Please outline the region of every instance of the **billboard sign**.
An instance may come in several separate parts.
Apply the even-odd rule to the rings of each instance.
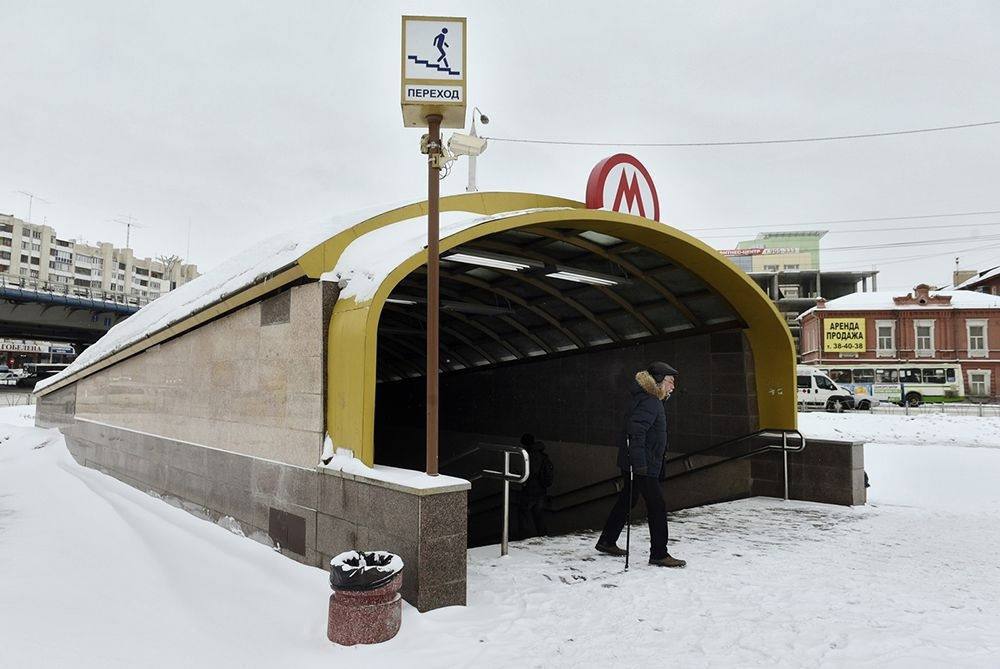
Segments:
[[[823,323],[823,352],[857,353],[866,351],[866,338],[865,318],[824,318]]]

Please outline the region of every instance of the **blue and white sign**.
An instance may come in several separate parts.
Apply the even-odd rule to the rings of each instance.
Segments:
[[[427,114],[442,114],[442,128],[464,128],[466,99],[466,19],[457,17],[438,17],[404,16],[402,30],[402,104],[404,123],[407,127],[425,127]]]

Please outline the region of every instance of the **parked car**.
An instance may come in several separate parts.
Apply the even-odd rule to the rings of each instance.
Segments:
[[[806,408],[821,409],[839,413],[855,407],[854,395],[835,384],[826,374],[816,368],[803,365],[797,365],[797,402]]]
[[[9,368],[5,365],[0,365],[0,385],[15,385],[16,382],[20,375],[16,371]]]
[[[868,395],[857,395],[855,398],[856,408],[860,410],[869,410],[874,407],[879,406],[881,402],[879,398]]]

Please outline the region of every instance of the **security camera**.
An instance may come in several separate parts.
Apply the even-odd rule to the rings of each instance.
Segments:
[[[484,114],[480,114],[480,118],[479,119],[480,123],[485,124],[489,124],[489,118],[488,116]]]
[[[479,156],[487,149],[487,140],[485,139],[470,135],[458,133],[454,133],[448,141],[448,147],[451,153],[457,156],[461,155],[470,156]]]

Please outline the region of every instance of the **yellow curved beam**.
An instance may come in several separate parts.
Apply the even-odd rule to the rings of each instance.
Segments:
[[[308,277],[317,279],[324,273],[334,268],[345,248],[358,237],[393,223],[427,215],[427,202],[418,202],[388,211],[368,219],[338,234],[307,252],[297,262]],[[583,208],[585,204],[568,199],[529,193],[518,193],[484,192],[441,197],[440,211],[465,211],[486,215],[504,212],[547,207],[562,207]]]
[[[754,358],[759,428],[796,428],[795,373],[795,354],[790,332],[774,305],[752,280],[717,252],[691,236],[665,225],[639,217],[607,211],[577,208],[573,210],[531,212],[485,222],[441,240],[441,253],[480,237],[512,229],[543,225],[601,232],[648,247],[695,274],[727,300],[748,326],[746,333]],[[352,298],[338,301],[331,320],[328,344],[328,397],[327,428],[336,446],[350,448],[370,466],[374,459],[373,437],[374,433],[377,338],[379,318],[386,299],[398,283],[414,270],[426,263],[426,251],[420,251],[401,263],[389,274],[369,302],[356,303]],[[474,211],[485,214],[520,210],[526,207],[510,207],[505,194],[491,194],[499,197],[488,204],[503,207],[493,212],[488,205]],[[568,201],[539,197],[537,206],[566,206]],[[456,196],[450,209],[469,210],[467,196]],[[397,220],[418,215],[409,210]],[[581,207],[578,202],[568,206]]]

